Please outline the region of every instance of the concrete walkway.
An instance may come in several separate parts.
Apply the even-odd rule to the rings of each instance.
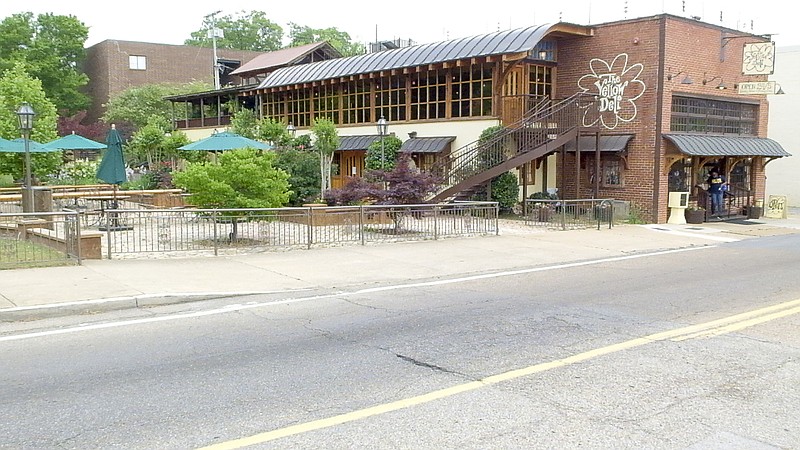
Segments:
[[[623,256],[643,253],[712,245],[765,236],[800,232],[800,215],[794,210],[789,219],[764,219],[696,225],[620,225],[612,229],[565,231],[543,231],[506,221],[501,224],[499,236],[361,246],[357,245],[230,256],[161,259],[89,260],[78,266],[5,270],[0,272],[0,321],[30,320],[41,317],[135,307],[214,297],[295,290],[332,290],[350,287],[435,279]]]

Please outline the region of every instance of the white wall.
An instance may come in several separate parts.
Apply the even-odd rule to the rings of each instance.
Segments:
[[[773,95],[769,96],[770,107],[768,137],[778,142],[792,156],[777,159],[769,163],[766,167],[766,195],[787,195],[788,206],[800,207],[800,46],[790,46],[776,49],[775,71],[769,80],[776,81],[785,92],[785,95]]]

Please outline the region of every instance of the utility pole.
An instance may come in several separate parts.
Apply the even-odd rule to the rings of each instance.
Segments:
[[[214,82],[215,90],[220,90],[220,76],[217,52],[217,44],[216,40],[218,31],[216,27],[216,15],[221,12],[221,10],[212,13],[206,16],[206,18],[211,18],[211,29],[209,32],[211,36],[212,40],[213,52],[213,62]]]

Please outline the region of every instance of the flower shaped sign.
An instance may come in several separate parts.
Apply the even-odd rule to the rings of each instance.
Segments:
[[[595,126],[599,121],[601,126],[607,129],[614,129],[621,123],[626,123],[635,119],[637,115],[637,107],[635,101],[644,94],[646,87],[643,81],[638,79],[643,70],[643,65],[639,63],[628,66],[628,54],[619,54],[610,63],[597,57],[590,61],[591,74],[584,75],[578,81],[578,85],[584,93],[593,94],[596,100],[594,104],[586,106],[583,116],[583,126]],[[592,108],[597,108],[595,113]]]

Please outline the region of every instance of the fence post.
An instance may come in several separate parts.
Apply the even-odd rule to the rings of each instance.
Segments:
[[[74,220],[74,222],[71,222],[70,225],[75,228],[75,235],[77,247],[76,253],[77,257],[78,265],[82,265],[81,240],[81,231],[80,216],[77,211],[73,211],[69,216],[71,221]]]
[[[308,237],[307,248],[311,249],[313,242],[313,210],[311,206],[307,208]]]
[[[562,204],[561,225],[561,227],[562,231],[567,229],[566,228],[566,213],[567,207],[566,200],[564,200]],[[577,204],[576,202],[576,206],[577,208]]]
[[[213,241],[214,255],[218,257],[218,223],[217,210],[212,210],[213,233]]]
[[[439,232],[438,227],[438,215],[439,207],[438,205],[434,205],[433,210],[434,230],[434,240],[438,240],[438,236]]]
[[[106,223],[107,245],[107,259],[112,259],[112,235],[111,231],[112,227],[109,221],[111,216],[107,216],[107,211],[103,209],[101,212],[101,223]]]
[[[500,233],[499,228],[499,203],[495,203],[494,209],[495,219],[495,233],[498,237]]]
[[[364,206],[360,204],[359,209],[359,228],[361,245],[364,246],[365,244],[365,231],[364,210]]]

